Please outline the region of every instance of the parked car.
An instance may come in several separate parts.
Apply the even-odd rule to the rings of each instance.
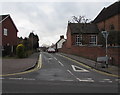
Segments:
[[[48,50],[48,53],[55,53],[55,49],[53,48],[48,48],[47,52]]]

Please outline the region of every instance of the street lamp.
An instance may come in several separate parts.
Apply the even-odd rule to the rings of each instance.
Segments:
[[[106,40],[106,65],[108,68],[108,52],[107,48],[108,48],[107,44],[107,40],[109,33],[107,31],[103,31],[101,32]]]

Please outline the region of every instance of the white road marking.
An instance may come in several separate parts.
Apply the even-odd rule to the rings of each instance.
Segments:
[[[69,70],[67,70],[74,78],[78,80],[76,76]]]
[[[48,58],[48,60],[52,60],[54,58]]]
[[[57,54],[55,55],[61,56],[63,55]]]
[[[75,65],[71,65],[74,71],[79,72],[89,72],[89,71],[83,68],[79,67]]]
[[[115,79],[116,82],[120,83],[120,79]]]
[[[87,78],[85,79],[89,79],[89,80],[93,78]]]
[[[54,57],[55,60],[58,60],[56,59],[58,58]]]
[[[110,83],[112,83],[112,81],[107,81]]]
[[[98,81],[101,82],[106,82],[104,81]]]
[[[120,81],[120,79],[115,79],[115,81]]]
[[[6,78],[0,78],[2,80]]]
[[[93,82],[95,81],[91,79],[93,78],[86,78],[84,79],[76,78],[78,81],[83,82]]]
[[[75,81],[73,80],[60,80],[63,81]]]
[[[23,80],[34,80],[36,79],[28,78],[23,78]]]
[[[22,80],[24,78],[8,78],[11,80]]]
[[[57,62],[59,62],[61,66],[65,66],[59,61]]]
[[[28,78],[8,78],[11,80],[34,80],[36,79]]]
[[[111,79],[104,79],[102,80],[108,81]]]
[[[110,83],[114,82],[109,79],[103,79],[100,81],[98,82],[106,82]]]
[[[69,70],[67,70],[70,74],[74,76],[74,74]]]
[[[56,79],[50,79],[50,81],[54,81]]]

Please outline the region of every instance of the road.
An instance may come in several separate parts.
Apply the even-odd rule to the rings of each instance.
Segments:
[[[95,72],[97,71],[87,66],[81,64],[78,64],[78,62],[71,60],[70,59],[63,56],[58,53],[53,53],[55,54],[44,52],[41,53],[41,58],[40,60],[42,64],[40,69],[35,71],[23,74],[11,76],[2,77],[2,87],[3,93],[118,93],[118,85],[119,79],[115,77],[109,76],[103,73]]]

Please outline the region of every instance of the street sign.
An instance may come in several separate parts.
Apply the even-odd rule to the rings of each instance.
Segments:
[[[108,61],[108,57],[104,56],[105,57],[97,57],[97,62],[101,62],[101,61],[105,62]]]
[[[109,34],[107,31],[102,31],[102,33],[105,39],[106,38],[107,38]]]

